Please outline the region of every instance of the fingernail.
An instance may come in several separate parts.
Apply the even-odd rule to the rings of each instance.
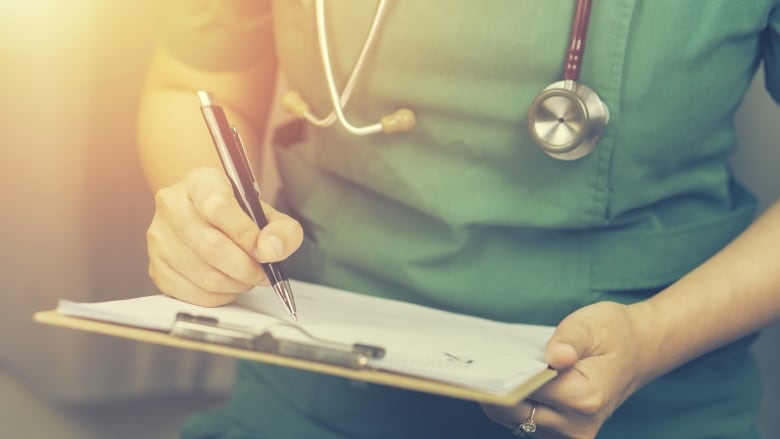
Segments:
[[[276,260],[280,258],[284,251],[282,242],[280,238],[274,235],[266,236],[261,239],[257,258],[267,260],[271,259]]]

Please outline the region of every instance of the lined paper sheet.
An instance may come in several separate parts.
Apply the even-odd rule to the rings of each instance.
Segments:
[[[292,285],[298,310],[298,326],[319,338],[346,343],[363,343],[385,347],[386,353],[383,358],[371,360],[370,366],[378,369],[452,383],[497,394],[504,394],[547,367],[543,357],[543,348],[553,331],[553,327],[498,322],[397,301],[358,294],[324,286],[293,280]],[[240,326],[257,333],[268,330],[278,337],[310,341],[302,332],[292,327],[286,312],[270,288],[258,287],[243,295],[234,304],[216,308],[199,307],[162,295],[99,303],[81,303],[61,301],[57,311],[63,314],[164,331],[171,330],[177,312],[217,318],[221,323]]]

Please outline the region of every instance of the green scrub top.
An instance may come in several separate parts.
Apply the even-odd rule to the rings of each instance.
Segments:
[[[417,125],[408,133],[354,137],[337,123],[327,128],[289,126],[279,131],[273,146],[282,182],[279,207],[299,220],[306,231],[303,246],[285,265],[293,277],[364,293],[384,296],[499,320],[555,325],[571,311],[602,299],[628,303],[645,298],[682,276],[717,251],[750,223],[757,203],[732,177],[727,161],[735,146],[733,115],[762,60],[770,93],[780,99],[780,1],[735,2],[731,0],[602,0],[594,2],[580,81],[596,91],[609,108],[610,123],[593,153],[577,161],[558,161],[544,154],[532,141],[525,122],[530,104],[542,89],[561,78],[575,0],[391,1],[376,42],[345,112],[354,125],[371,124],[402,106],[415,110]],[[193,417],[182,429],[187,438],[318,438],[509,437],[511,432],[487,419],[477,404],[241,361],[233,396],[225,409]],[[243,1],[167,2],[161,15],[163,39],[171,52],[187,63],[207,69],[234,68],[252,63],[252,43],[273,30],[283,73],[290,87],[303,95],[317,115],[331,111],[319,57],[312,1],[281,0],[268,3]],[[758,437],[753,420],[760,402],[760,385],[746,339],[704,356],[660,378],[630,397],[602,428],[599,438],[653,438]],[[332,66],[339,88],[348,78],[377,9],[374,1],[327,0],[326,15]]]

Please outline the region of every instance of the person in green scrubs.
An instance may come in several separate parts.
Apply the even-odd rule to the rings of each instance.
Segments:
[[[277,199],[267,209],[270,223],[260,231],[237,205],[200,116],[195,90],[208,89],[222,103],[257,158],[267,132],[278,71],[320,117],[332,111],[319,50],[314,1],[167,0],[154,5],[162,39],[153,57],[139,113],[139,147],[148,179],[156,194],[156,211],[148,231],[149,273],[162,293],[209,307],[224,304],[265,279],[258,262],[281,261],[293,278],[502,321],[557,325],[544,354],[559,376],[515,407],[496,407],[242,361],[238,362],[234,392],[224,409],[195,415],[181,429],[184,438],[503,438],[531,417],[538,427],[531,437],[668,438],[754,438],[762,388],[749,347],[757,331],[780,316],[780,273],[775,267],[780,246],[780,205],[772,206],[756,221],[756,201],[731,175],[727,160],[735,147],[734,112],[761,65],[770,95],[780,101],[780,1],[599,0],[593,3],[580,82],[595,90],[609,109],[609,124],[592,152],[579,160],[558,161],[536,146],[525,121],[534,98],[549,84],[561,79],[576,0],[391,1],[382,17],[377,36],[344,112],[354,125],[369,125],[402,106],[415,112],[416,124],[409,132],[355,136],[337,122],[326,128],[298,122],[278,129],[270,142],[282,185]],[[376,13],[377,1],[326,0],[324,15],[333,74],[340,89],[348,79]]]

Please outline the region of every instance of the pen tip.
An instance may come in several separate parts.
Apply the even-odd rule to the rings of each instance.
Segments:
[[[286,279],[277,282],[273,284],[273,288],[277,295],[280,299],[284,305],[292,320],[292,321],[297,322],[297,311],[291,287],[289,281]]]

